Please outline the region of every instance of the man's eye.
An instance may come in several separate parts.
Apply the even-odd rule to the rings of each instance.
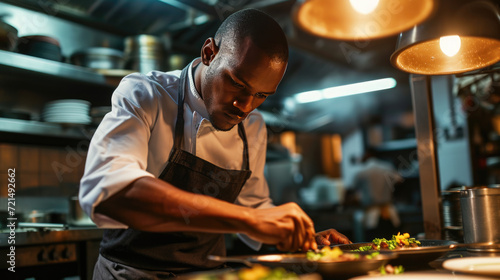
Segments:
[[[267,98],[267,96],[265,94],[261,93],[257,93],[256,92],[255,97],[260,98]]]
[[[232,79],[231,80],[231,81],[233,85],[234,86],[241,89],[244,88],[244,85],[242,85],[238,83]]]

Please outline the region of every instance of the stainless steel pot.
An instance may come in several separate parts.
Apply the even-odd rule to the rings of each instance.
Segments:
[[[90,218],[83,210],[80,205],[79,200],[77,196],[74,196],[69,198],[69,217],[68,221],[69,225],[76,226],[95,226],[95,225]]]
[[[102,47],[94,47],[78,51],[73,54],[70,59],[73,64],[85,67],[96,69],[123,69],[125,63],[124,59],[124,55],[122,51],[114,49]]]
[[[149,71],[156,70],[165,71],[167,67],[166,54],[166,50],[161,38],[152,35],[142,34],[140,35],[127,37],[125,40],[125,68],[138,71],[142,73],[148,73]]]
[[[17,44],[18,38],[18,30],[12,26],[0,20],[0,49],[9,51],[13,51],[15,48]]]
[[[444,232],[446,240],[453,240],[459,242],[463,242],[463,234],[462,215],[460,201],[461,197],[460,190],[449,190],[447,191],[443,191],[441,196],[442,200],[443,220]]]
[[[65,213],[50,211],[45,212],[45,211],[32,210],[27,216],[27,218],[23,220],[26,223],[46,223],[61,224],[65,224],[67,218]]]
[[[462,220],[464,232],[464,243],[470,243],[487,242],[500,243],[500,188],[492,187],[471,187],[460,191],[461,197],[460,199],[462,212]],[[499,249],[491,249],[495,251]]]

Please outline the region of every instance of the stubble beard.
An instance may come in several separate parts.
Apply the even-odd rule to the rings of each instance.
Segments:
[[[204,95],[206,96],[202,96],[205,106],[209,115],[209,119],[212,125],[217,131],[221,131],[226,132],[231,130],[234,126],[234,125],[228,128],[222,128],[217,124],[216,120],[215,113],[212,109],[213,109],[214,100],[212,95],[208,96]],[[214,78],[215,74],[215,70],[210,67],[209,67],[205,75],[205,79],[204,83],[206,86],[206,88],[212,88]]]

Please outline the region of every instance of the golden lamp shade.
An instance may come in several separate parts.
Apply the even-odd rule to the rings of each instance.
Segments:
[[[396,35],[401,32],[409,29],[425,20],[432,14],[435,5],[433,0],[307,0],[298,2],[293,11],[293,17],[295,24],[305,31],[314,35],[325,38],[339,40],[359,40],[376,39]]]
[[[458,1],[448,0],[443,2],[436,14],[426,22],[400,34],[396,50],[391,57],[391,62],[394,67],[409,73],[427,75],[442,75],[462,73],[480,69],[490,66],[500,61],[500,13],[497,5],[490,1],[479,0],[471,1]]]

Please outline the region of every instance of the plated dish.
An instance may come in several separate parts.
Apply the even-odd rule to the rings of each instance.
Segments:
[[[409,233],[400,234],[399,231],[397,235],[393,235],[391,239],[388,240],[384,238],[375,238],[372,242],[371,246],[364,246],[359,248],[360,251],[365,251],[385,249],[393,250],[398,249],[415,248],[421,246],[421,242],[415,239],[410,237]]]
[[[282,267],[288,271],[294,272],[300,275],[305,274],[318,274],[325,278],[343,279],[366,274],[370,271],[377,270],[384,265],[390,260],[396,258],[396,254],[389,252],[381,252],[373,256],[372,252],[355,252],[360,257],[352,258],[328,258],[313,260],[308,258],[307,253],[291,254],[273,254],[249,256],[233,256],[229,258],[225,258],[225,261],[244,263],[257,264],[263,265],[267,267],[274,268]],[[214,256],[208,258],[223,260]]]
[[[397,248],[392,250],[386,249],[380,249],[381,252],[389,251],[395,253],[397,258],[389,262],[393,265],[402,265],[406,267],[412,267],[426,265],[430,262],[442,256],[455,248],[451,245],[457,243],[453,241],[443,240],[419,240],[420,244],[418,247],[402,248]],[[352,243],[354,244],[338,245],[341,250],[349,252],[359,251],[361,247],[372,246],[373,243]]]
[[[443,262],[443,267],[448,270],[469,274],[489,276],[500,277],[500,257],[467,257],[463,258],[459,258],[447,260]]]
[[[319,274],[309,274],[299,275],[293,272],[285,270],[284,268],[270,268],[257,264],[249,268],[233,269],[225,269],[190,273],[178,276],[177,279],[182,280],[323,280]]]
[[[423,280],[421,279],[428,280],[492,280],[498,278],[485,277],[474,275],[460,275],[447,273],[431,272],[405,272],[404,274],[396,275],[371,275],[354,277],[348,280],[371,280],[375,279],[388,280]]]

